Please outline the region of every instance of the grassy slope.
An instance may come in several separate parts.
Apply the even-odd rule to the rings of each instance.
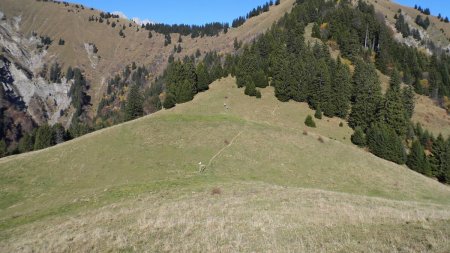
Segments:
[[[442,133],[444,137],[450,136],[450,115],[446,111],[446,110],[436,106],[434,102],[429,97],[417,95],[416,100],[416,105],[415,112],[413,116],[413,121],[421,123],[424,127],[430,131],[436,136],[440,133]]]
[[[79,251],[114,249],[143,250],[172,251],[259,251],[266,249],[286,251],[299,248],[350,251],[359,249],[411,251],[449,249],[450,188],[418,174],[406,168],[377,158],[348,144],[350,129],[338,126],[340,120],[326,118],[318,122],[318,129],[307,129],[303,123],[305,116],[313,113],[304,103],[279,103],[274,97],[272,88],[263,89],[263,100],[246,97],[241,89],[235,88],[234,79],[226,78],[214,83],[209,91],[198,95],[193,101],[148,117],[97,132],[49,149],[0,160],[0,251],[36,249],[41,251],[73,249]],[[214,157],[204,174],[198,174],[197,162],[207,163]],[[217,186],[224,192],[220,196],[209,196],[210,189]],[[324,144],[318,140],[319,135],[324,139]],[[224,109],[224,102],[230,109]]]

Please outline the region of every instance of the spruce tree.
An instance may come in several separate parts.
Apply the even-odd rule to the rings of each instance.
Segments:
[[[405,116],[406,114],[406,119],[409,120],[412,118],[414,112],[415,106],[415,95],[413,87],[409,86],[402,90],[402,96],[403,100],[402,101],[404,106]]]
[[[341,118],[345,118],[348,114],[350,109],[350,102],[352,86],[351,81],[351,77],[349,69],[347,65],[341,63],[340,57],[339,59],[338,57],[335,69],[333,73],[332,83],[331,102],[335,107],[335,115]]]
[[[54,83],[60,83],[61,81],[61,68],[57,62],[54,62],[51,67],[49,77],[50,77],[50,81]]]
[[[5,141],[6,140],[1,139],[3,140],[0,140],[0,158],[3,157],[4,157],[8,154],[7,149],[7,145]]]
[[[319,25],[316,23],[314,23],[312,31],[312,37],[316,38],[321,39],[321,33]]]
[[[377,73],[373,64],[368,64],[362,61],[358,61],[355,70],[353,77],[353,84],[352,109],[349,119],[349,125],[353,128],[360,126],[365,132],[371,124],[377,121],[377,115],[382,99],[381,88]]]
[[[179,86],[177,90],[176,97],[177,104],[178,103],[184,103],[192,100],[194,96],[193,89],[194,91],[194,84],[189,81],[190,80],[184,80]]]
[[[141,117],[143,114],[143,99],[140,93],[139,88],[137,85],[132,85],[132,86],[129,92],[126,104],[125,111],[125,120],[127,121],[135,119]]]
[[[441,174],[439,175],[438,176],[439,181],[445,183],[449,184],[450,182],[450,137],[449,137],[446,142],[446,147],[445,151],[443,155],[443,162],[441,166]]]
[[[351,138],[352,143],[360,147],[362,147],[366,146],[366,137],[363,130],[359,127],[356,127],[354,132]]]
[[[64,142],[65,140],[66,142],[66,131],[62,124],[60,123],[58,123],[52,126],[52,130],[54,133],[54,140],[55,144],[59,144]]]
[[[273,72],[272,75],[272,84],[275,89],[275,95],[277,99],[283,102],[288,102],[291,98],[291,86],[289,82],[290,78],[290,72],[289,63],[286,59],[290,58],[287,52],[286,53],[286,48],[282,47],[281,45],[277,45],[272,54],[270,60],[270,64]]]
[[[442,174],[443,169],[443,165],[445,162],[446,144],[445,140],[442,135],[443,134],[439,134],[437,138],[432,142],[432,154],[431,159],[432,175],[438,177]]]
[[[392,128],[399,136],[405,136],[407,129],[408,123],[407,114],[405,111],[401,89],[400,87],[401,81],[400,75],[397,70],[394,70],[391,77],[390,86],[386,93],[384,101],[380,111],[381,120],[388,126]]]
[[[314,116],[316,119],[322,119],[322,111],[320,107],[320,105],[318,105]]]
[[[260,69],[254,73],[252,77],[254,83],[256,87],[263,88],[267,87],[268,85],[268,80],[263,70],[261,69]]]
[[[199,92],[203,91],[208,90],[210,81],[210,77],[208,72],[206,68],[202,62],[197,65],[196,73],[197,75],[197,82],[198,90]]]
[[[46,148],[51,146],[54,145],[54,134],[51,127],[47,125],[43,125],[38,128],[36,135],[34,147],[34,150],[38,150]]]
[[[429,176],[431,175],[430,165],[427,158],[423,147],[420,142],[416,140],[416,141],[413,142],[411,150],[407,158],[407,160],[406,165],[411,169],[422,174]]]
[[[308,100],[309,105],[313,108],[317,108],[318,104],[322,104],[323,108],[321,109],[328,115],[334,115],[334,105],[330,102],[331,94],[331,79],[329,70],[327,64],[324,59],[320,59],[317,64],[317,70],[312,83],[310,84]]]
[[[260,91],[258,90],[256,90],[256,98],[261,99],[262,97],[262,95]]]
[[[244,90],[245,95],[252,96],[256,96],[257,94],[256,86],[255,85],[253,81],[250,81],[250,82],[246,84],[245,91]]]
[[[20,139],[18,146],[18,149],[20,153],[23,153],[31,151],[34,149],[34,140],[33,136],[27,133]]]
[[[69,66],[66,73],[66,77],[67,81],[73,79],[74,75],[74,71],[73,71],[72,67]]]
[[[367,134],[367,144],[371,152],[375,155],[381,158],[400,164],[404,164],[406,161],[406,155],[402,140],[395,132],[392,128],[388,127],[384,124],[374,124],[368,129]]]

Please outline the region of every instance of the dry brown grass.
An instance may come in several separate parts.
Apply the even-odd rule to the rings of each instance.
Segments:
[[[429,97],[417,95],[416,98],[416,103],[415,112],[413,116],[413,121],[418,122],[423,125],[423,127],[429,130],[436,136],[441,133],[445,136],[450,136],[450,116],[445,109],[438,107]]]
[[[221,198],[210,198],[208,191],[202,190],[186,193],[175,190],[160,194],[146,194],[130,200],[106,206],[97,210],[83,212],[76,216],[66,216],[25,226],[11,231],[11,237],[0,244],[0,251],[5,252],[63,252],[67,251],[86,252],[194,252],[294,252],[446,252],[450,251],[450,212],[447,206],[429,206],[413,202],[403,202],[309,189],[285,187],[254,183],[249,184],[235,183],[222,185],[227,191],[221,194]]]

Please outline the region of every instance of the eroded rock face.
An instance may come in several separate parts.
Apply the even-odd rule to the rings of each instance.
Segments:
[[[58,122],[63,112],[70,107],[71,100],[69,93],[72,83],[62,78],[61,83],[53,83],[46,80],[38,74],[44,65],[44,58],[47,53],[45,49],[39,48],[40,39],[34,36],[28,39],[23,37],[18,31],[20,23],[20,18],[14,18],[11,20],[4,20],[0,21],[0,45],[3,52],[0,59],[0,70],[2,73],[0,80],[8,96],[7,97],[11,105],[31,116],[36,123],[41,124],[47,123],[52,125]]]
[[[62,121],[61,118],[69,116],[63,112],[67,112],[71,105],[71,99],[69,94],[73,81],[68,81],[63,77],[60,83],[56,83],[50,82],[41,76],[40,73],[44,67],[47,52],[41,44],[41,39],[35,36],[26,38],[19,33],[20,23],[20,17],[16,17],[6,21],[0,11],[0,117],[2,129],[0,139],[4,139],[7,143],[11,151],[16,147],[19,140],[24,134],[29,133],[38,125],[46,124],[53,125],[59,122],[67,123],[67,119]]]

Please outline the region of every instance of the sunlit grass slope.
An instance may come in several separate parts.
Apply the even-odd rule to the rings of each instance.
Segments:
[[[304,104],[294,102],[281,103],[276,100],[270,87],[262,90],[262,100],[245,96],[242,89],[237,89],[233,78],[225,78],[212,84],[210,90],[195,97],[194,101],[143,118],[94,133],[49,149],[0,160],[0,251],[4,252],[33,250],[38,251],[193,251],[290,251],[315,249],[329,251],[444,251],[450,249],[450,188],[430,179],[422,176],[404,167],[382,160],[349,144],[351,129],[339,126],[340,118],[316,120],[318,127],[314,129],[306,128],[303,122],[306,116],[314,113]],[[198,162],[208,165],[204,173],[198,173]]]

